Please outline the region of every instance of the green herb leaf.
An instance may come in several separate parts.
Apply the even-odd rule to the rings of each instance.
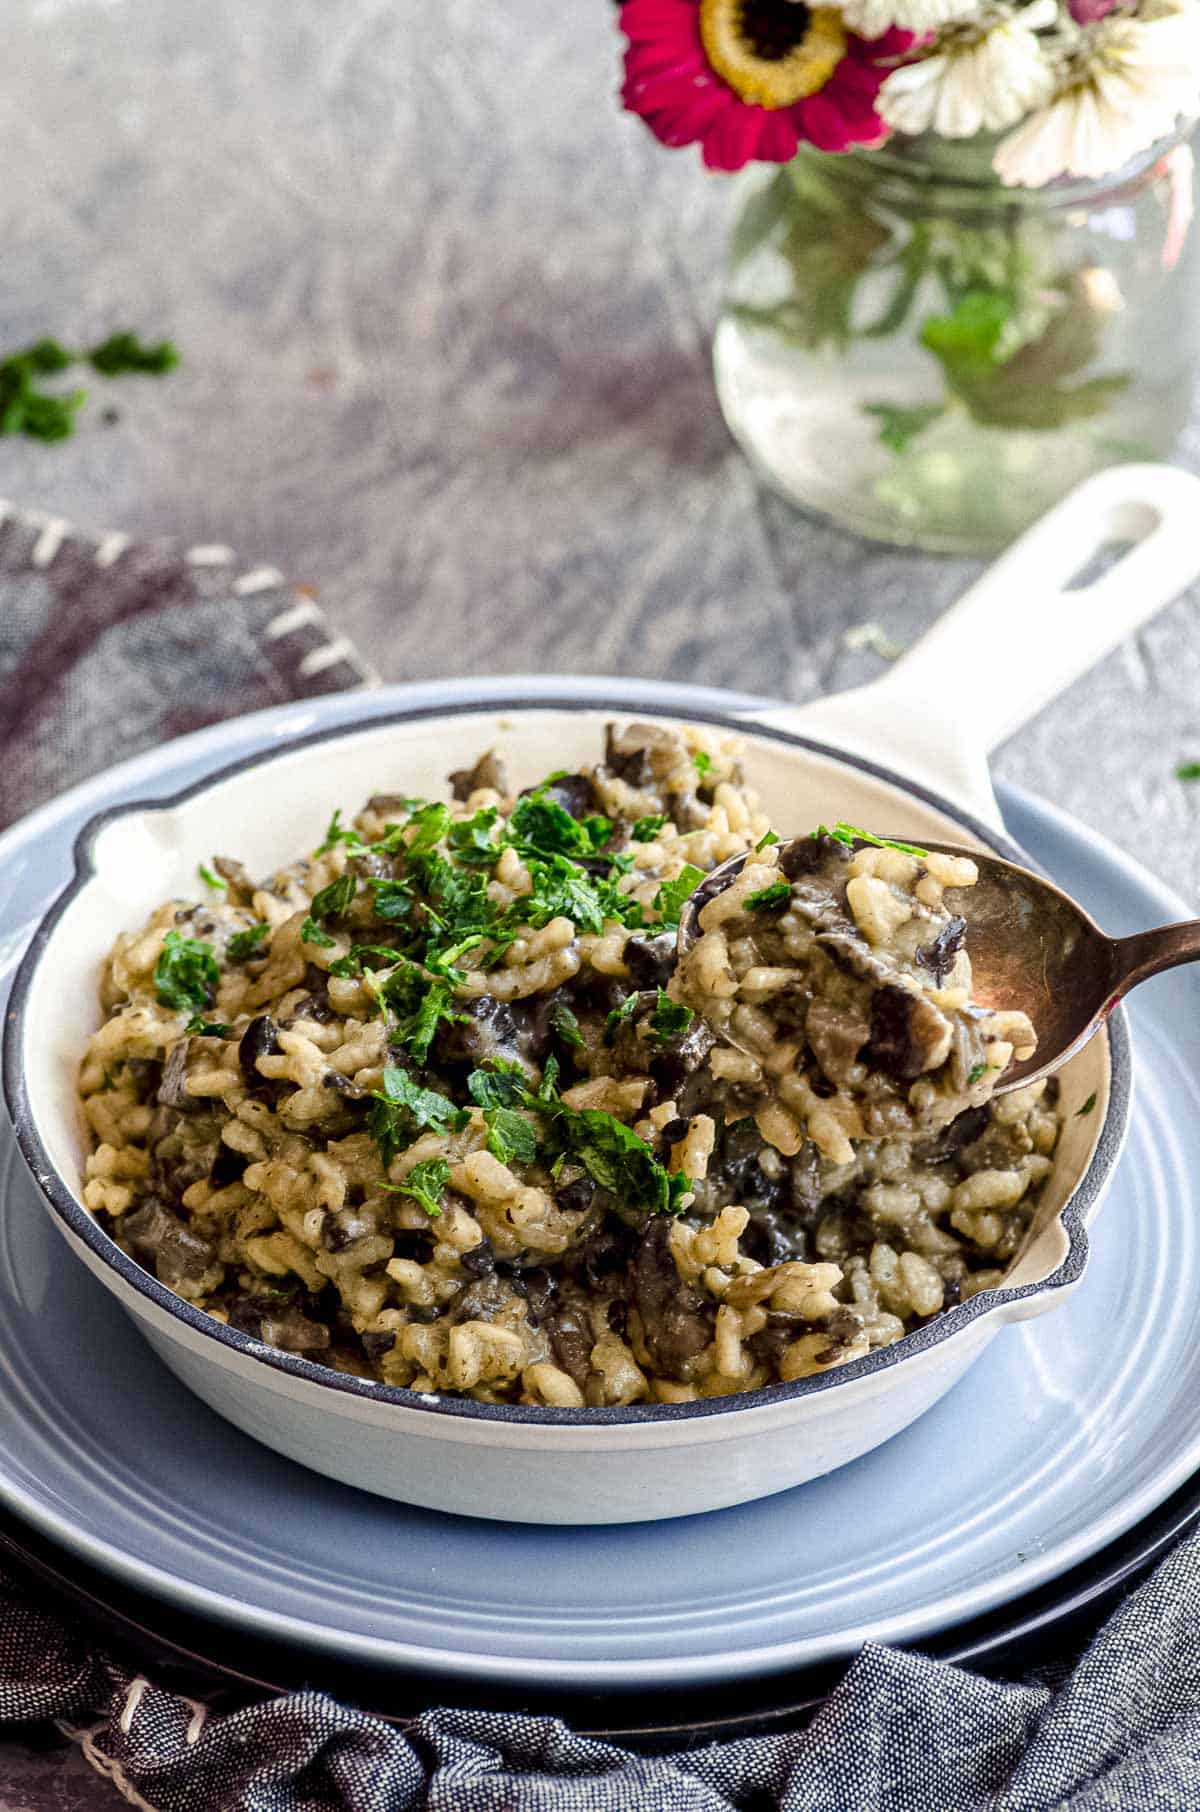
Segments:
[[[967,1080],[968,1086],[973,1086],[982,1080],[983,1076],[996,1067],[981,1061],[974,1065],[968,1075]]]
[[[323,840],[313,853],[315,857],[320,857],[338,845],[343,844],[349,849],[357,849],[365,847],[362,838],[355,829],[342,827],[340,809],[335,809],[332,815]]]
[[[412,1142],[419,1132],[430,1129],[442,1134],[460,1130],[468,1122],[468,1114],[439,1092],[423,1088],[414,1082],[407,1071],[395,1066],[388,1066],[383,1071],[381,1091],[374,1091],[368,1117],[368,1127],[378,1147],[385,1172],[395,1156]]]
[[[402,958],[380,982],[369,976],[366,984],[392,1016],[390,1034],[392,1041],[407,1048],[417,1062],[424,1062],[438,1028],[443,1021],[454,1023],[462,1017],[454,1003],[453,982],[449,977],[431,977],[406,958]]]
[[[562,1136],[567,1154],[580,1162],[597,1183],[617,1196],[622,1203],[660,1213],[678,1213],[681,1197],[691,1189],[691,1181],[680,1173],[669,1173],[656,1161],[650,1148],[628,1125],[599,1110],[568,1111],[552,1120],[551,1131]]]
[[[850,847],[856,841],[880,848],[888,848],[921,860],[928,856],[928,851],[912,844],[892,839],[882,839],[858,827],[839,820],[831,830],[822,823],[811,834],[812,838],[828,837]]]
[[[33,370],[43,374],[53,374],[69,368],[76,360],[76,356],[53,338],[44,338],[30,347],[25,353],[13,356],[22,359]]]
[[[449,1183],[450,1165],[446,1159],[432,1158],[416,1164],[400,1184],[385,1183],[385,1187],[395,1193],[403,1194],[417,1201],[432,1219],[441,1215],[441,1198]]]
[[[216,1022],[206,1022],[200,1015],[196,1015],[188,1023],[185,1028],[186,1034],[226,1039],[232,1035],[233,1027],[228,1024]]]
[[[500,816],[497,807],[486,807],[475,813],[471,818],[452,822],[449,832],[449,842],[457,861],[468,866],[493,867],[501,854],[500,846],[493,841],[492,833]]]
[[[243,962],[261,953],[261,946],[270,936],[270,925],[264,920],[248,928],[233,935],[229,940],[227,947],[228,960],[235,962]]]
[[[302,923],[300,935],[302,942],[318,947],[331,948],[335,946],[336,940],[321,929],[311,916],[307,916]]]
[[[755,846],[756,852],[760,852],[764,849],[778,844],[780,840],[777,834],[771,830],[767,830],[763,835]]]
[[[557,1058],[552,1055],[544,1062],[542,1080],[533,1099],[527,1101],[528,1105],[540,1104],[544,1105],[558,1102],[557,1084],[560,1071],[560,1067]],[[497,1064],[493,1063],[493,1069],[498,1068]]]
[[[473,1101],[486,1110],[502,1107],[508,1108],[522,1104],[529,1095],[527,1074],[520,1064],[507,1060],[493,1059],[489,1069],[475,1069],[467,1078],[467,1091]]]
[[[603,931],[611,892],[564,856],[553,855],[541,860],[528,857],[527,864],[533,886],[533,892],[514,903],[513,912],[532,928],[540,928],[556,917],[567,917],[582,931],[597,934]]]
[[[1200,779],[1200,761],[1188,761],[1179,764],[1175,769],[1175,776],[1178,780],[1188,782]]]
[[[745,909],[752,912],[779,911],[786,907],[791,898],[791,887],[787,881],[783,880],[760,889],[750,894],[744,902]]]
[[[508,821],[505,838],[522,852],[529,851],[539,855],[592,857],[611,838],[612,826],[610,819],[597,814],[580,821],[544,791],[540,789],[519,799]]]
[[[670,1173],[656,1160],[650,1147],[627,1125],[601,1110],[576,1111],[568,1107],[557,1092],[558,1064],[552,1056],[545,1065],[542,1082],[536,1093],[523,1090],[523,1105],[547,1119],[541,1151],[554,1176],[568,1158],[580,1163],[600,1186],[614,1194],[625,1206],[672,1214],[680,1212],[683,1196],[691,1192],[691,1181],[681,1173]]]
[[[1091,1114],[1096,1107],[1097,1099],[1097,1094],[1093,1091],[1077,1111],[1074,1117],[1085,1117]]]
[[[415,837],[400,847],[405,847],[410,861],[434,850],[447,836],[451,822],[450,808],[445,803],[435,802],[420,807],[412,813],[404,829],[415,829]]]
[[[358,884],[356,876],[351,873],[344,873],[313,896],[310,909],[312,918],[322,922],[327,918],[341,916],[351,906],[357,892]]]
[[[220,981],[220,970],[211,945],[202,941],[184,937],[174,931],[168,931],[164,939],[163,948],[154,968],[154,980],[159,1003],[175,1010],[197,1009],[211,1005]]]
[[[706,751],[694,751],[692,758],[698,775],[702,781],[710,771],[712,764],[712,757]]]
[[[198,873],[203,882],[214,891],[226,892],[226,883],[203,863],[198,865]]]
[[[674,1001],[663,989],[659,988],[655,1006],[651,1014],[649,1023],[653,1037],[659,1042],[664,1043],[687,1032],[693,1018],[693,1012],[688,1006]]]
[[[88,353],[89,361],[97,371],[108,377],[129,373],[163,375],[176,367],[180,362],[180,355],[172,342],[165,340],[152,344],[142,343],[135,333],[125,331],[116,333]]]
[[[603,1039],[606,1046],[611,1046],[621,1023],[631,1019],[637,1010],[640,998],[636,991],[626,997],[620,1006],[610,1011],[606,1018]]]
[[[676,878],[661,885],[653,903],[660,916],[664,926],[678,926],[683,904],[704,878],[704,871],[691,864],[686,864]]]
[[[348,953],[330,964],[328,973],[339,978],[356,978],[364,972],[368,958],[375,959],[372,968],[391,967],[398,963],[407,961],[405,954],[396,948],[364,944],[352,944]]]
[[[630,833],[633,840],[640,843],[653,842],[666,823],[665,814],[652,814],[640,818],[634,822]]]
[[[413,912],[415,897],[411,886],[404,880],[372,878],[369,884],[374,892],[372,908],[375,916],[385,921],[392,922],[408,919]]]
[[[536,1130],[520,1112],[508,1107],[498,1106],[484,1111],[484,1118],[488,1126],[487,1148],[501,1163],[510,1164],[515,1162],[530,1164],[536,1159],[538,1148]]]
[[[550,1023],[552,1028],[565,1043],[573,1047],[583,1047],[585,1043],[577,1018],[573,1011],[562,1001],[555,1001],[550,1011]]]

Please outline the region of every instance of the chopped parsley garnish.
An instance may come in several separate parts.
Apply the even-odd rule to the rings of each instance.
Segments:
[[[212,946],[202,941],[184,937],[173,930],[165,934],[162,951],[154,968],[154,980],[159,1003],[175,1010],[201,1009],[211,1005],[220,981],[220,971]]]
[[[412,915],[415,899],[411,886],[402,879],[373,879],[369,882],[373,892],[373,910],[376,917],[388,922],[408,919]]]
[[[392,1042],[405,1047],[418,1062],[424,1062],[439,1026],[444,1021],[452,1023],[462,1018],[455,1005],[452,978],[432,977],[406,958],[402,958],[380,983],[370,979],[367,984],[379,1003],[387,1008],[391,1016],[390,1034]]]
[[[678,1214],[682,1196],[690,1192],[691,1181],[680,1172],[670,1173],[655,1159],[651,1149],[632,1129],[611,1115],[598,1110],[573,1111],[560,1104],[549,1119],[545,1148],[578,1161],[601,1187],[613,1193],[623,1204],[660,1213]]]
[[[598,814],[579,821],[543,788],[519,798],[508,821],[507,838],[520,852],[562,856],[593,857],[611,837],[613,826],[608,818]]]
[[[354,900],[358,885],[357,879],[353,874],[345,873],[316,893],[312,898],[310,910],[312,918],[318,921],[343,915]]]
[[[508,1164],[515,1162],[529,1164],[537,1157],[538,1143],[535,1129],[524,1115],[511,1107],[497,1106],[484,1111],[484,1118],[488,1127],[487,1148],[501,1163]]]
[[[467,1091],[473,1101],[483,1109],[490,1110],[499,1107],[512,1107],[524,1102],[528,1093],[528,1077],[521,1065],[506,1060],[494,1059],[489,1069],[475,1069],[467,1078]]]
[[[981,1080],[985,1074],[996,1067],[983,1062],[978,1062],[972,1068],[967,1077],[967,1086],[973,1086]]]
[[[1187,761],[1175,766],[1175,776],[1178,780],[1190,782],[1200,779],[1200,761]]]
[[[642,817],[635,821],[631,829],[631,838],[640,843],[653,842],[666,823],[665,814],[654,814]]]
[[[226,1039],[232,1035],[233,1027],[228,1024],[216,1022],[206,1022],[200,1015],[196,1015],[188,1023],[185,1028],[185,1034]]]
[[[499,1106],[519,1104],[543,1117],[545,1123],[540,1148],[541,1159],[555,1176],[567,1159],[580,1163],[593,1179],[627,1206],[671,1214],[679,1213],[692,1184],[683,1173],[669,1173],[655,1158],[651,1148],[627,1125],[601,1110],[573,1110],[562,1099],[557,1089],[558,1065],[552,1056],[545,1064],[540,1088],[531,1092],[518,1065],[504,1064],[473,1072],[467,1083],[470,1094],[488,1112]],[[511,1096],[508,1102],[493,1099],[493,1090]]]
[[[389,967],[405,959],[402,952],[390,947],[361,944],[352,944],[348,953],[330,964],[328,974],[343,979],[355,978],[361,975],[366,967],[368,958],[374,959],[372,968]]]
[[[752,912],[781,911],[789,902],[791,895],[790,883],[784,880],[769,885],[750,894],[744,902],[745,909]]]
[[[664,926],[678,926],[683,905],[704,878],[704,871],[691,864],[686,864],[676,879],[662,883],[653,903],[660,915]]]
[[[301,941],[317,947],[331,948],[335,946],[336,940],[321,929],[311,916],[307,916],[302,923],[300,934]]]
[[[606,1046],[613,1043],[618,1029],[622,1022],[632,1019],[639,1005],[640,995],[634,991],[624,1000],[620,1006],[611,1010],[606,1017],[603,1039]]]
[[[432,1158],[418,1163],[409,1172],[402,1183],[384,1185],[393,1192],[406,1195],[417,1201],[432,1219],[441,1215],[441,1198],[449,1182],[450,1166],[446,1159]]]
[[[200,863],[197,871],[201,879],[207,886],[215,891],[226,892],[226,883],[203,863]]]
[[[674,1000],[660,987],[657,992],[657,999],[649,1021],[652,1034],[656,1041],[664,1043],[687,1032],[693,1018],[693,1011],[687,1006]]]
[[[227,944],[227,955],[230,961],[243,962],[259,954],[261,946],[270,934],[270,925],[263,921],[233,935]]]
[[[430,1129],[442,1134],[460,1130],[468,1122],[468,1114],[439,1092],[421,1087],[406,1070],[389,1065],[383,1071],[381,1091],[374,1091],[368,1118],[369,1129],[378,1147],[385,1171],[396,1156],[411,1143],[419,1132]]]
[[[702,781],[710,771],[712,764],[712,757],[704,751],[695,751],[692,758],[699,777]]]
[[[851,847],[856,841],[875,847],[891,849],[918,859],[923,859],[930,853],[919,846],[892,839],[882,839],[860,828],[839,820],[831,830],[822,824],[811,834],[813,838],[827,837]]]
[[[406,848],[409,859],[428,853],[447,837],[451,821],[451,810],[445,803],[435,802],[421,806],[412,813],[405,830],[415,830],[416,834],[401,847]]]
[[[365,847],[359,833],[352,828],[344,828],[341,823],[341,809],[335,809],[330,820],[324,839],[313,853],[315,858],[327,853],[339,844],[344,844],[349,850]]]
[[[640,922],[641,910],[639,903],[619,894],[614,883],[603,877],[594,877],[565,856],[554,854],[542,860],[529,858],[527,864],[534,890],[516,902],[511,910],[520,921],[537,930],[558,916],[568,917],[584,932],[600,934],[608,917],[628,925]]]
[[[763,835],[755,846],[756,853],[760,852],[764,849],[778,844],[780,840],[777,834],[772,830],[768,829]]]
[[[1075,1117],[1085,1117],[1091,1114],[1095,1108],[1097,1101],[1097,1095],[1094,1091],[1077,1111]]]
[[[498,807],[484,807],[468,819],[455,821],[450,826],[448,840],[458,861],[468,866],[493,867],[502,852],[493,840],[492,833],[499,818]]]
[[[585,1043],[576,1015],[563,1001],[556,1001],[551,1008],[550,1017],[551,1027],[566,1044],[573,1047],[583,1047]]]

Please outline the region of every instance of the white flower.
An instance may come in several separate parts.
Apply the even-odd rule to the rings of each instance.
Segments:
[[[970,137],[983,129],[998,130],[1013,124],[1032,108],[1049,100],[1055,85],[1050,59],[1034,32],[1057,19],[1056,0],[1036,0],[1020,9],[988,3],[980,23],[948,28],[934,52],[893,72],[883,83],[876,107],[889,126],[914,135],[931,129],[946,138]]]
[[[983,0],[838,0],[846,26],[865,39],[877,39],[892,27],[922,36],[934,33],[946,26],[979,15]]]
[[[1165,0],[1135,18],[1113,14],[1084,31],[1066,59],[1052,100],[1025,120],[998,148],[993,165],[1006,184],[1038,187],[1058,176],[1089,178],[1109,174],[1172,130],[1180,115],[1200,108],[1200,7],[1192,0]]]

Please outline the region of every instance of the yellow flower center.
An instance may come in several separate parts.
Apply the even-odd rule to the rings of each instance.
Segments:
[[[802,0],[700,0],[700,33],[710,66],[745,100],[770,109],[782,109],[822,89],[845,54],[846,34],[840,11],[830,7],[809,8]]]

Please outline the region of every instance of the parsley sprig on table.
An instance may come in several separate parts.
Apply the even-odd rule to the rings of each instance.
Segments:
[[[179,354],[172,342],[164,340],[152,345],[141,342],[136,334],[122,330],[88,351],[73,351],[48,337],[0,359],[0,435],[15,434],[49,442],[68,438],[74,431],[76,415],[88,396],[86,390],[55,391],[44,388],[44,381],[85,361],[106,378],[131,373],[163,375],[179,364]]]

